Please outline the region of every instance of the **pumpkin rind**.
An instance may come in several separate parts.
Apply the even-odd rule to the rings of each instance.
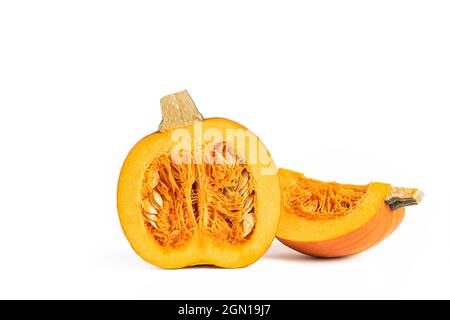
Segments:
[[[179,268],[187,266],[209,264],[229,268],[244,267],[254,262],[263,255],[274,239],[278,224],[280,196],[276,171],[272,174],[263,174],[261,169],[267,165],[275,167],[270,157],[270,163],[248,163],[252,176],[255,180],[255,193],[257,194],[255,214],[257,223],[249,239],[242,243],[234,245],[216,241],[201,233],[196,233],[189,242],[180,247],[165,247],[158,244],[150,234],[143,221],[140,209],[139,198],[139,182],[142,178],[147,163],[162,153],[172,148],[176,144],[171,138],[173,130],[167,130],[162,133],[157,132],[146,137],[137,143],[129,153],[124,163],[121,171],[118,185],[117,204],[121,225],[128,240],[137,254],[150,263],[165,268]],[[248,130],[236,122],[220,118],[211,118],[201,121],[202,131],[213,129],[225,133],[227,129]],[[183,127],[193,136],[196,129],[194,124]],[[261,151],[268,153],[263,144],[259,143]],[[253,134],[249,133],[253,137],[260,142]]]
[[[299,216],[287,211],[282,200],[280,222],[277,234],[277,239],[288,247],[305,254],[318,257],[341,257],[356,254],[366,250],[374,246],[390,235],[400,224],[404,216],[405,208],[400,208],[393,211],[384,201],[391,189],[390,185],[382,183],[370,183],[367,191],[359,204],[345,216],[322,221],[318,221]],[[298,179],[304,178],[303,174],[284,169],[279,169],[279,178],[282,195],[286,193],[288,188]]]
[[[287,246],[295,250],[308,255],[327,258],[342,257],[357,254],[366,250],[378,244],[392,233],[400,224],[404,216],[405,209],[401,208],[395,211],[391,211],[387,205],[383,205],[376,215],[361,227],[337,238],[327,240],[306,242],[289,240],[277,236],[278,240]]]

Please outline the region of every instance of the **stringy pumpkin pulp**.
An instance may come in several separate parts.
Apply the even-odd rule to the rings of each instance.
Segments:
[[[242,160],[228,145],[220,143],[214,149],[203,155],[203,161],[199,164],[176,163],[169,154],[162,154],[149,163],[145,171],[141,184],[141,211],[144,223],[153,237],[161,246],[170,247],[179,247],[188,242],[197,232],[208,235],[216,240],[233,244],[241,243],[249,239],[255,224],[255,186],[248,167]]]
[[[290,213],[295,214],[313,220],[321,220],[332,219],[346,215],[360,203],[368,188],[367,185],[362,186],[347,184],[341,184],[334,182],[324,182],[312,179],[302,177],[297,179],[296,182],[292,184],[284,195],[284,205],[286,210]]]

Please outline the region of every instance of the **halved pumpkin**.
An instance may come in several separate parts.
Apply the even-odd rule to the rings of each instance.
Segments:
[[[228,119],[214,118],[204,120],[185,90],[162,98],[161,103],[163,118],[158,131],[145,137],[134,146],[126,158],[121,171],[118,185],[117,204],[121,224],[126,237],[137,254],[147,261],[163,268],[178,268],[193,265],[207,264],[231,268],[247,266],[263,255],[274,239],[279,219],[280,195],[276,168],[267,150],[258,138],[241,125]]]
[[[277,234],[278,240],[289,247],[302,253],[319,257],[339,257],[353,255],[368,249],[380,242],[392,233],[401,224],[405,211],[404,206],[420,203],[423,194],[416,189],[396,188],[388,184],[375,182],[363,186],[320,181],[307,178],[302,174],[286,169],[279,169],[279,179],[282,196],[280,222]]]

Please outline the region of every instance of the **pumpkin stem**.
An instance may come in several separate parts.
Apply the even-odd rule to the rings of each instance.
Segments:
[[[159,131],[162,132],[175,128],[184,126],[189,125],[197,121],[202,121],[203,117],[196,107],[192,99],[186,90],[172,94],[165,96],[160,99],[160,103],[162,112],[162,120],[159,126]]]
[[[385,199],[386,204],[392,209],[390,210],[396,210],[402,207],[419,204],[424,196],[424,193],[417,189],[397,187],[392,187],[389,193]]]

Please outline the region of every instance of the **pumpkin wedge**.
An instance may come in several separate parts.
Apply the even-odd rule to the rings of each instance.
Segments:
[[[277,234],[277,239],[290,248],[305,254],[318,257],[341,257],[357,254],[374,246],[391,234],[401,223],[405,213],[405,206],[417,204],[421,201],[423,195],[418,189],[396,188],[388,184],[375,182],[363,186],[320,181],[308,178],[300,173],[285,169],[279,169],[279,182],[282,196],[280,222]]]
[[[125,159],[119,178],[117,197],[117,204],[121,225],[129,242],[138,255],[151,264],[164,268],[178,268],[194,265],[213,265],[230,268],[244,267],[254,262],[263,255],[274,239],[279,219],[280,195],[276,168],[267,150],[257,137],[241,125],[228,119],[218,118],[203,119],[186,90],[161,98],[161,106],[163,118],[158,131],[145,137],[134,146]]]

